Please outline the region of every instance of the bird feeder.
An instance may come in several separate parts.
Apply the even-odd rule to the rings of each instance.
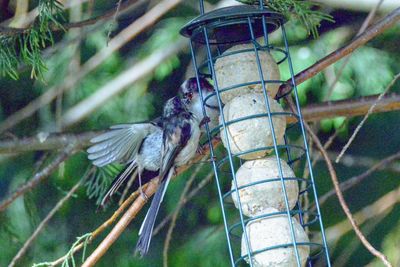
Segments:
[[[203,99],[203,106],[209,106],[208,100],[217,97],[220,114],[219,125],[212,129],[206,124],[211,156],[223,217],[228,249],[227,261],[233,266],[312,266],[316,263],[325,266],[330,266],[329,255],[305,133],[284,24],[285,20],[284,16],[265,7],[262,0],[258,1],[258,5],[239,5],[220,8],[209,12],[205,12],[203,0],[199,1],[201,14],[183,27],[180,33],[189,38],[193,64],[199,87],[201,87],[199,77],[207,77],[213,81],[215,92]],[[290,83],[297,110],[293,112],[285,111],[279,101],[283,96],[278,93],[278,88],[287,81],[282,81],[278,66],[285,61],[291,76]],[[305,164],[310,174],[310,178],[296,177],[293,167],[296,162]],[[212,140],[218,133],[227,152],[220,156]],[[270,34],[280,32],[282,47],[270,44]],[[302,206],[300,199],[307,194],[316,209],[311,209],[312,205]],[[300,140],[301,145],[291,143],[293,139]],[[230,181],[221,180],[228,176]],[[207,110],[203,108],[204,116]]]

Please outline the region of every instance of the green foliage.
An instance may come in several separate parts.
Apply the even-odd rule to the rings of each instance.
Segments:
[[[86,257],[86,249],[92,235],[91,233],[87,233],[77,238],[75,242],[71,247],[70,249],[64,257],[65,257],[64,261],[61,263],[61,267],[77,267],[76,261],[75,258],[74,250],[81,242],[83,245],[83,251],[81,261],[83,263]],[[54,265],[50,262],[41,262],[43,263],[38,263],[33,265],[32,267],[45,267],[52,266]]]
[[[8,75],[9,76],[13,79],[18,79],[18,73],[17,69],[18,65],[18,60],[15,49],[14,45],[15,41],[15,37],[1,36],[0,37],[0,75],[4,76]]]
[[[38,4],[38,16],[36,21],[27,29],[21,33],[11,36],[0,35],[0,40],[1,44],[0,51],[0,74],[4,76],[7,75],[14,79],[18,79],[18,62],[21,61],[31,68],[31,78],[36,79],[44,80],[44,73],[47,69],[41,54],[41,50],[49,44],[54,45],[54,39],[52,31],[52,27],[57,27],[63,30],[62,22],[64,21],[62,4],[56,0],[40,0]]]
[[[307,29],[308,33],[313,35],[314,39],[318,37],[318,27],[320,26],[320,22],[323,20],[334,22],[333,16],[320,11],[314,9],[320,4],[312,2],[301,0],[275,0],[271,1],[264,1],[264,4],[273,10],[283,14],[283,15],[289,19],[293,17],[300,22],[301,25]],[[255,5],[259,4],[259,0],[236,0],[243,3]]]
[[[110,185],[112,181],[121,170],[121,166],[112,165],[108,165],[101,168],[97,168],[93,171],[89,170],[87,182],[85,184],[86,189],[86,193],[89,199],[96,198],[96,205],[100,204],[102,199]]]

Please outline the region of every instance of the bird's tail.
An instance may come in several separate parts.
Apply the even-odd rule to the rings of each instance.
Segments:
[[[139,238],[136,245],[135,254],[139,252],[141,256],[146,255],[149,249],[150,243],[155,222],[161,203],[163,199],[171,177],[173,173],[172,167],[166,179],[163,180],[153,198],[145,218],[139,231]]]
[[[110,201],[111,197],[118,191],[121,186],[126,180],[129,177],[133,176],[137,176],[137,165],[136,161],[132,161],[131,163],[127,164],[125,168],[118,174],[110,186],[103,198],[100,204],[99,208],[104,208],[106,204]]]

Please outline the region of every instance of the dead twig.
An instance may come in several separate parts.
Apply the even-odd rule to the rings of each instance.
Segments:
[[[391,88],[394,85],[398,78],[400,78],[400,73],[398,73],[389,84],[382,93],[381,93],[370,107],[367,113],[357,127],[348,141],[341,151],[336,159],[335,163],[339,163],[341,158],[354,140],[358,133],[361,129],[365,122],[369,117],[370,116],[377,105],[381,100],[383,97]]]
[[[5,200],[0,203],[0,212],[4,211],[13,201],[24,194],[29,191],[36,186],[46,178],[54,171],[58,168],[58,166],[74,153],[75,153],[77,145],[73,144],[69,146],[55,158],[52,162],[39,172],[34,175],[32,179],[31,179],[26,183],[22,185],[9,197]]]

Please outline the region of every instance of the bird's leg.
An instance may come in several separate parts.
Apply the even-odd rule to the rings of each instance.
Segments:
[[[211,121],[210,117],[206,116],[205,115],[201,121],[200,120],[199,127],[201,127],[205,125],[205,124],[210,122]]]
[[[147,202],[149,200],[148,196],[144,193],[142,186],[141,173],[141,171],[139,171],[138,174],[139,184],[139,188],[140,194],[145,201]]]

